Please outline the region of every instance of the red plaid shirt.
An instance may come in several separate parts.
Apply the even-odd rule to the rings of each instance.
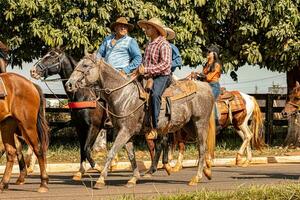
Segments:
[[[153,76],[162,75],[169,75],[171,72],[172,55],[172,51],[170,45],[167,40],[164,37],[160,36],[153,41],[149,43],[148,44],[145,50],[145,52],[143,60],[143,64],[145,68],[145,73]]]

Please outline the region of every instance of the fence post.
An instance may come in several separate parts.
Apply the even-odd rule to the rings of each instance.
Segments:
[[[271,94],[267,94],[266,97],[266,104],[265,121],[265,125],[266,131],[265,140],[267,144],[271,144],[273,135],[273,95]]]

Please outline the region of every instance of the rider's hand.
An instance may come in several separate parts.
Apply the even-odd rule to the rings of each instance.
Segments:
[[[145,69],[143,64],[141,64],[138,69],[138,71],[140,75],[144,75],[145,73]]]

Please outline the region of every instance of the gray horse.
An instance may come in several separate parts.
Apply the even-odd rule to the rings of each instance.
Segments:
[[[124,77],[120,72],[113,68],[102,60],[96,61],[94,55],[86,55],[78,64],[66,84],[67,89],[74,92],[79,88],[90,86],[97,84],[100,86],[101,95],[107,102],[109,107],[108,111],[112,118],[113,126],[117,132],[117,136],[107,157],[106,163],[102,172],[94,187],[98,189],[105,187],[105,180],[112,160],[117,152],[125,145],[127,152],[133,171],[133,176],[128,182],[126,186],[131,187],[135,185],[140,176],[136,161],[132,140],[133,136],[140,133],[144,133],[148,130],[145,124],[146,118],[145,101],[140,98],[138,82],[133,78]],[[202,172],[204,169],[204,174],[210,173],[210,164],[203,162],[208,148],[210,155],[213,155],[215,136],[215,128],[213,112],[214,99],[209,85],[206,83],[196,82],[197,91],[193,94],[172,102],[172,118],[170,122],[167,116],[164,109],[162,109],[159,118],[159,130],[162,132],[174,132],[182,128],[188,131],[192,130],[195,134],[196,139],[198,143],[199,161],[197,174],[190,180],[189,185],[197,185],[202,177]],[[209,172],[205,171],[206,168]]]

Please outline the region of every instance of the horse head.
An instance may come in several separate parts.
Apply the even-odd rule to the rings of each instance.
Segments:
[[[95,54],[86,54],[79,62],[70,77],[67,83],[66,82],[66,87],[68,91],[77,91],[78,88],[89,87],[93,86],[97,84],[102,88],[107,88],[105,87],[113,88],[119,87],[123,83],[127,81],[129,77],[125,76],[102,59],[97,59]]]
[[[300,86],[299,82],[296,82],[296,84],[291,93],[289,97],[290,100],[286,103],[284,110],[282,111],[282,115],[285,117],[287,117],[299,112],[300,112]]]
[[[59,48],[53,48],[45,55],[39,60],[36,63],[31,69],[30,72],[31,77],[36,79],[45,78],[52,75],[59,74],[61,70],[62,67],[62,63],[65,57],[65,54],[63,50]]]
[[[65,85],[66,85],[66,89],[70,92],[75,92],[80,88],[91,86],[95,84],[99,78],[100,74],[100,64],[102,60],[98,61],[97,62],[96,58],[94,54],[86,54],[79,62],[74,70],[71,75],[69,79]]]

